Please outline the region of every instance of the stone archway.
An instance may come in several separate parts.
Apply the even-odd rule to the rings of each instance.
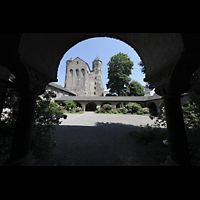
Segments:
[[[96,106],[97,106],[95,103],[91,102],[92,103],[88,103],[86,106],[85,111],[95,111],[96,110]]]
[[[151,104],[150,102],[149,108],[150,114],[154,116],[157,116],[158,115],[157,108],[156,104],[152,102]]]
[[[15,86],[18,90],[22,98],[21,108],[19,112],[18,123],[18,127],[15,131],[15,138],[10,159],[11,163],[25,164],[30,156],[31,129],[30,126],[33,121],[34,107],[37,95],[42,94],[46,85],[50,82],[57,82],[57,70],[61,59],[66,52],[77,43],[89,38],[98,37],[109,37],[121,40],[134,48],[142,60],[145,67],[146,80],[151,82],[155,86],[157,94],[163,96],[165,102],[170,148],[170,157],[167,164],[180,165],[190,165],[190,161],[188,153],[187,144],[180,101],[180,94],[186,92],[190,87],[189,83],[192,75],[200,64],[200,34],[196,33],[130,33],[40,33],[0,33],[1,40],[0,51],[0,64],[8,68],[16,77]],[[27,103],[28,112],[23,113],[24,102]],[[20,124],[22,122],[27,125],[26,129],[22,130]],[[1,79],[1,85],[5,88],[4,83]],[[0,95],[4,96],[2,91]],[[179,126],[179,131],[176,130]]]

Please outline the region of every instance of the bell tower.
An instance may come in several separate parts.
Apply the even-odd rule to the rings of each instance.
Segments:
[[[99,58],[98,55],[95,60],[94,60],[92,64],[93,64],[93,68],[91,69],[93,69],[94,77],[94,95],[97,96],[103,96],[104,90],[102,82],[102,62]]]

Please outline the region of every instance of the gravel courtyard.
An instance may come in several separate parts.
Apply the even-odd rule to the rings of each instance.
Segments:
[[[61,161],[63,166],[158,166],[160,163],[154,160],[152,157],[141,144],[137,143],[133,137],[129,136],[130,131],[138,129],[140,125],[152,124],[154,122],[148,116],[132,115],[99,114],[92,112],[87,112],[83,114],[68,114],[68,119],[64,120],[61,125],[56,127],[55,140],[59,143],[54,152],[54,160]]]

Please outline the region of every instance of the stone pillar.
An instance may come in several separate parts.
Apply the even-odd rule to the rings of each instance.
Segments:
[[[13,142],[11,151],[10,158],[5,164],[6,165],[10,165],[14,166],[23,165],[23,166],[30,165],[34,165],[35,161],[36,161],[32,155],[30,151],[32,138],[32,130],[34,118],[34,114],[36,102],[37,95],[32,95],[28,93],[24,93],[21,95],[21,99],[19,109],[18,116],[16,124]]]
[[[81,106],[82,106],[82,110],[85,112],[86,107],[86,103],[84,102],[80,102]]]
[[[28,166],[37,165],[37,161],[34,157],[31,152],[32,132],[33,127],[35,110],[36,102],[37,97],[45,92],[45,87],[50,81],[46,77],[34,70],[30,68],[31,69],[27,69],[29,73],[29,77],[24,76],[17,78],[14,82],[15,89],[19,92],[21,97],[16,125],[14,135],[11,151],[9,160],[5,162],[5,165],[12,166]]]
[[[188,147],[186,134],[181,105],[180,99],[180,95],[166,95],[162,98],[164,98],[165,106],[167,121],[167,126],[169,145],[170,151],[170,155],[164,165],[169,165],[186,166],[190,166],[191,164]]]
[[[2,66],[0,66],[0,115],[1,115],[5,99],[5,95],[6,91],[11,85],[11,84],[8,80],[11,73],[8,69]],[[1,116],[0,118],[1,120]]]

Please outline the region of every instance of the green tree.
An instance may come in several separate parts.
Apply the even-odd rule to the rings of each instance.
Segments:
[[[140,67],[141,65],[141,72],[144,74],[146,74],[146,69],[142,61],[141,60],[138,64]],[[151,90],[155,88],[153,84],[149,81],[148,81],[145,87],[151,89]]]
[[[116,93],[120,96],[126,96],[127,91],[127,87],[132,79],[128,76],[131,75],[131,71],[133,68],[134,63],[131,61],[127,54],[121,53],[121,52],[117,54],[111,57],[111,58],[107,65],[109,66],[108,69],[108,78],[109,80],[107,84],[106,83],[107,89],[110,89],[110,93]]]
[[[128,85],[127,94],[129,96],[144,96],[145,92],[144,91],[144,86],[142,86],[139,82],[135,81],[133,81]]]

